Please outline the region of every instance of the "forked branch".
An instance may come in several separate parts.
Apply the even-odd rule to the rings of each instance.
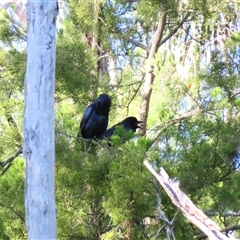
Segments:
[[[170,179],[168,175],[165,170],[161,167],[159,175],[155,170],[145,159],[144,164],[148,169],[156,178],[159,182],[178,209],[180,209],[185,217],[193,224],[203,232],[209,239],[214,240],[223,240],[236,239],[232,236],[228,236],[228,237],[221,232],[221,228],[213,221],[204,214],[201,210],[197,208],[186,194],[180,190],[178,181],[174,179]]]

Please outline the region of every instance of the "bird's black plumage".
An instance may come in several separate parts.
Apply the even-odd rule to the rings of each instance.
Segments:
[[[85,109],[80,125],[81,136],[86,139],[91,138],[96,138],[94,139],[100,138],[107,128],[108,122],[108,117],[111,105],[111,98],[106,94],[101,94],[96,100]],[[80,136],[80,132],[79,131],[78,136]]]
[[[142,122],[137,120],[137,118],[133,117],[127,117],[127,118],[123,120],[123,121],[116,124],[110,128],[105,131],[102,137],[103,138],[105,138],[110,139],[112,135],[113,135],[115,131],[117,126],[124,126],[122,127],[126,130],[124,131],[128,131],[133,130],[131,131],[136,132],[137,127],[138,128],[142,128],[141,127],[137,125],[144,122]]]

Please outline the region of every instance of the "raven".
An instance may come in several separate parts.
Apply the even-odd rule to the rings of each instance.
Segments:
[[[102,137],[103,138],[105,138],[110,139],[112,135],[113,135],[115,131],[117,126],[123,126],[126,132],[127,131],[133,130],[131,131],[136,132],[137,127],[138,128],[142,128],[141,127],[137,125],[144,122],[140,121],[139,121],[134,117],[128,117],[123,120],[123,121],[118,123],[105,131]]]
[[[86,139],[93,138],[98,139],[96,138],[100,138],[107,128],[108,122],[108,115],[110,110],[111,104],[111,98],[106,94],[101,94],[98,98],[85,109],[80,125],[80,129],[77,136],[79,137],[80,135],[80,130],[81,132],[81,136]]]

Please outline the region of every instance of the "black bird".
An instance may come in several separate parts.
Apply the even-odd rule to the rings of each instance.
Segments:
[[[80,125],[80,130],[78,134],[77,136],[80,137],[80,132],[81,130],[81,136],[86,139],[93,138],[97,139],[100,138],[107,128],[108,122],[108,117],[111,105],[111,98],[106,94],[101,94],[96,100],[85,109]]]
[[[112,135],[113,135],[115,131],[117,126],[123,126],[126,132],[127,131],[133,130],[131,131],[136,132],[137,127],[138,128],[142,128],[141,127],[137,125],[144,122],[140,121],[138,121],[137,118],[133,117],[127,117],[127,118],[123,120],[124,121],[118,123],[105,131],[102,137],[103,138],[105,138],[110,139]]]

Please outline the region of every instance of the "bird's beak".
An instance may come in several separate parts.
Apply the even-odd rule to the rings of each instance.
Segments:
[[[142,121],[138,121],[137,123],[137,127],[141,129],[144,129],[142,127],[138,126],[138,124],[146,123]]]

